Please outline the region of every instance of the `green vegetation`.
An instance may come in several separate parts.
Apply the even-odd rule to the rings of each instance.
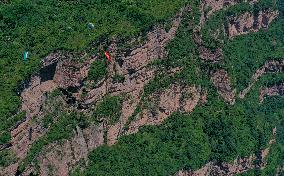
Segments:
[[[0,152],[0,167],[5,167],[16,161],[16,159],[14,155],[11,151],[12,150],[6,149],[1,151]]]
[[[284,172],[279,169],[283,166],[284,160],[284,143],[280,142],[276,142],[278,143],[274,144],[270,147],[269,154],[267,158],[265,158],[265,160],[267,163],[266,167],[265,168],[261,170],[257,169],[253,169],[249,171],[242,174],[238,174],[241,176],[256,176],[260,175],[262,176],[273,175],[277,175],[277,173],[283,176]],[[283,132],[280,131],[279,134],[283,135]],[[282,123],[282,127],[283,129],[283,125]]]
[[[252,76],[256,71],[259,68],[264,65],[265,62],[269,60],[279,60],[280,58],[284,58],[284,54],[283,50],[284,44],[284,24],[280,20],[276,20],[269,28],[268,31],[261,31],[257,33],[253,33],[246,35],[240,36],[233,40],[226,43],[224,47],[225,62],[225,66],[228,70],[235,80],[238,89],[241,90],[245,88],[248,84]]]
[[[107,63],[103,60],[97,60],[93,62],[90,68],[90,70],[88,74],[88,77],[89,79],[94,81],[95,83],[106,76],[107,72]]]
[[[191,85],[195,84],[198,85],[204,85],[208,83],[206,78],[202,79],[200,78],[204,76],[204,74],[200,72],[200,68],[202,65],[197,55],[198,55],[197,47],[194,43],[192,39],[193,29],[194,26],[188,24],[187,22],[196,19],[192,19],[192,14],[185,15],[185,17],[178,31],[174,40],[167,45],[167,49],[169,50],[169,54],[167,59],[156,61],[151,65],[158,69],[158,73],[155,78],[148,83],[145,87],[143,97],[146,97],[155,92],[159,91],[159,90],[168,88],[171,84],[176,83],[186,84]],[[180,72],[178,72],[171,75],[167,74],[167,71],[174,68],[180,68],[183,70]]]
[[[221,48],[223,49],[224,58],[224,62],[221,66],[227,70],[232,78],[234,85],[236,85],[238,90],[241,90],[247,87],[253,74],[255,73],[257,69],[264,65],[265,62],[269,60],[277,60],[284,57],[283,46],[284,48],[284,24],[280,18],[275,19],[270,25],[268,29],[262,29],[258,32],[254,32],[244,35],[237,36],[232,40],[227,37],[224,30],[222,30],[222,25],[227,26],[229,22],[228,17],[237,16],[245,12],[250,12],[257,15],[260,11],[268,9],[277,9],[276,1],[266,0],[261,0],[254,5],[250,5],[247,3],[243,3],[231,7],[226,10],[222,10],[213,15],[204,26],[201,31],[205,46],[212,49]],[[220,30],[219,34],[215,39],[213,35],[217,28]]]
[[[283,116],[277,127],[277,131],[275,139],[276,139],[276,143],[275,143],[271,146],[269,154],[267,158],[266,157],[267,165],[264,170],[261,170],[261,174],[264,175],[276,175],[277,172],[279,172],[278,168],[284,165],[284,142],[283,138],[284,130],[284,123]],[[282,115],[284,114],[284,110],[282,108]],[[284,174],[284,173],[282,170],[282,174]]]
[[[54,118],[53,114],[50,114],[46,115],[43,119],[43,127],[47,129],[52,123],[53,125],[54,119]]]
[[[23,120],[25,117],[25,112],[21,112],[17,114],[8,118],[1,122],[4,122],[0,124],[0,144],[8,143],[11,137],[10,131],[9,128],[13,126],[17,122]]]
[[[92,116],[93,119],[98,122],[105,121],[110,124],[112,124],[116,123],[119,119],[121,115],[122,103],[122,98],[117,96],[107,96],[101,101],[103,102],[99,102]]]
[[[175,79],[176,78],[172,76],[168,76],[161,74],[158,75],[147,84],[144,89],[144,96],[146,97],[159,90],[164,89],[168,87],[173,83],[174,83]]]

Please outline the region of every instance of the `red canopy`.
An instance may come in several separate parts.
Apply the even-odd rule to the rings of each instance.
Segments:
[[[107,52],[104,53],[106,58],[107,58],[108,61],[111,61],[111,58],[109,53]]]

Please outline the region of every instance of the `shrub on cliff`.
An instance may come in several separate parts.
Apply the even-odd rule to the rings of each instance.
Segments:
[[[92,63],[88,76],[89,79],[94,81],[95,82],[99,81],[99,80],[104,78],[107,73],[107,66],[105,61],[101,60],[96,60],[96,61]]]

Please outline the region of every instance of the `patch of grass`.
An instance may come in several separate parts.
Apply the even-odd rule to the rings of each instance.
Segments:
[[[143,96],[146,97],[159,90],[160,90],[164,89],[168,87],[176,80],[175,77],[171,76],[168,76],[160,74],[161,75],[158,75],[152,80],[144,87],[144,92]]]
[[[139,105],[138,105],[131,116],[129,117],[124,127],[124,131],[125,129],[127,131],[129,127],[129,125],[130,125],[132,121],[134,121],[136,117],[142,110],[141,106]]]

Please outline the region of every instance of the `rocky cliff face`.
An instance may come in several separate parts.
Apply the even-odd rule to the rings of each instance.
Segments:
[[[216,12],[229,7],[237,4],[243,1],[235,0],[202,0],[201,3],[201,24],[204,24],[205,21]],[[248,4],[253,4],[259,1],[257,0],[245,0],[242,2],[250,3]]]
[[[88,90],[88,95],[82,96],[83,82],[88,75],[88,71],[91,65],[98,57],[92,56],[82,63],[78,63],[72,53],[57,52],[49,55],[43,61],[42,71],[38,74],[32,77],[29,87],[22,92],[21,96],[23,101],[22,110],[27,112],[27,120],[13,131],[13,149],[20,159],[24,159],[33,142],[45,134],[39,125],[31,121],[43,114],[42,107],[45,102],[47,93],[54,91],[56,89],[69,90],[69,94],[64,98],[66,106],[72,100],[74,105],[79,104],[86,109],[91,107],[107,94],[116,95],[126,94],[127,99],[123,102],[122,115],[118,123],[111,126],[99,125],[92,125],[84,130],[78,127],[74,132],[75,136],[61,143],[54,143],[45,147],[44,151],[38,159],[40,168],[40,175],[68,175],[69,171],[82,159],[87,160],[88,153],[104,143],[104,132],[107,131],[107,143],[110,145],[114,144],[119,136],[123,135],[121,132],[125,125],[128,119],[133,113],[135,109],[140,102],[144,87],[155,75],[155,69],[147,66],[156,59],[163,59],[167,54],[165,47],[175,36],[177,30],[181,22],[183,14],[191,10],[187,7],[182,10],[172,21],[172,27],[167,31],[161,26],[155,26],[154,29],[147,34],[147,40],[141,45],[124,52],[117,48],[115,40],[109,47],[110,54],[115,58],[112,62],[108,64],[108,74],[106,78],[98,82],[95,87]],[[162,93],[162,99],[160,105],[164,112],[155,117],[156,119],[146,116],[149,112],[145,109],[141,115],[141,119],[149,119],[144,123],[136,121],[131,124],[129,130],[123,134],[127,134],[137,132],[140,126],[160,123],[172,113],[177,110],[182,103],[185,111],[191,111],[197,103],[199,98],[198,90],[194,87],[188,88],[182,88],[179,86],[172,86],[172,88]],[[6,175],[15,175],[19,162],[3,170]],[[191,92],[195,95],[191,99],[180,101],[182,93],[187,91]],[[118,73],[125,77],[124,82],[118,83],[113,81],[113,76]],[[24,171],[23,175],[28,175],[35,169],[31,166]],[[173,96],[176,97],[177,102],[173,104],[169,101]],[[29,129],[34,129],[30,135]],[[171,92],[174,88],[175,92]]]

